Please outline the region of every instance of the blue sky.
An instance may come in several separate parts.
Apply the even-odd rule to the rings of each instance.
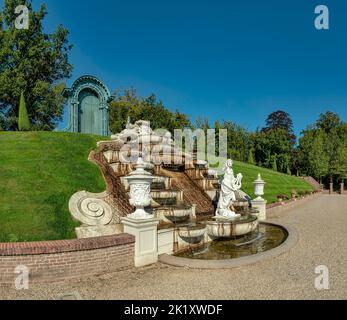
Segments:
[[[290,113],[294,121],[296,134],[315,121],[321,112],[328,110],[336,111],[347,122],[347,2],[339,0],[289,0],[240,0],[236,1],[208,0],[172,0],[168,1],[146,0],[85,0],[81,1],[61,0],[45,0],[49,14],[46,19],[46,30],[50,32],[60,23],[70,30],[70,40],[74,47],[71,56],[74,72],[69,84],[77,77],[86,74],[96,75],[106,82],[112,92],[116,88],[135,87],[141,95],[148,95],[153,92],[170,108],[189,114],[193,120],[198,116],[207,117],[212,121],[218,119],[231,120],[250,129],[263,126],[265,118],[271,112],[281,108]],[[317,31],[314,27],[314,7],[320,4],[328,5],[330,12],[330,30]],[[39,5],[42,1],[34,0],[34,6]]]

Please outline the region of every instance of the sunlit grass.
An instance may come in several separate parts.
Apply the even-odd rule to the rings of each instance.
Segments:
[[[305,191],[313,191],[312,186],[302,179],[298,177],[288,175],[272,171],[268,169],[262,168],[252,165],[234,161],[234,169],[235,175],[240,171],[243,175],[243,190],[250,195],[254,197],[254,190],[253,181],[256,179],[259,172],[266,183],[265,188],[265,193],[264,197],[270,203],[277,201],[277,195],[285,195],[289,197],[291,196],[291,191],[296,189],[296,192]]]
[[[96,142],[106,138],[97,136],[66,133],[54,133],[40,132],[14,133],[0,132],[0,242],[15,241],[31,241],[64,239],[75,238],[74,228],[78,225],[71,217],[68,208],[68,201],[75,192],[82,190],[87,190],[91,192],[102,192],[106,187],[99,169],[96,165],[88,161],[89,152],[96,147]]]

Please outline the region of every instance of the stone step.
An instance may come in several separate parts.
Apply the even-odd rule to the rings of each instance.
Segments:
[[[180,190],[176,190],[170,189],[172,190],[167,190],[163,189],[165,190],[151,190],[151,195],[154,201],[161,204],[167,203],[174,204],[182,203],[183,201],[183,192]]]
[[[201,188],[204,190],[218,190],[219,188],[219,180],[217,179],[212,179],[200,178],[198,179],[193,179],[194,183],[195,183]]]
[[[174,222],[179,223],[188,221],[194,219],[196,214],[196,208],[197,207],[193,206],[177,205],[179,206],[165,206],[159,207],[154,209],[154,213],[157,218],[165,222],[170,223]]]

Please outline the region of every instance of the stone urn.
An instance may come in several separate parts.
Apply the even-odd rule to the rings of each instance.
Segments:
[[[151,205],[151,185],[154,178],[151,173],[150,173],[144,169],[148,169],[148,164],[145,163],[142,158],[140,158],[134,168],[137,169],[124,178],[128,182],[130,189],[130,204],[135,207],[136,207],[136,211],[127,217],[134,219],[139,220],[153,219],[155,217],[144,209]]]
[[[266,183],[263,180],[260,173],[259,175],[258,173],[258,178],[253,182],[254,186],[254,193],[257,197],[257,199],[262,199],[262,197],[264,194],[264,188]]]

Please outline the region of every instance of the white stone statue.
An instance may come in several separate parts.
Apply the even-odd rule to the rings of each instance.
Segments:
[[[216,214],[216,219],[234,219],[240,216],[235,213],[232,209],[233,204],[236,200],[235,192],[241,189],[242,185],[242,181],[243,177],[241,173],[238,174],[236,178],[235,178],[232,166],[233,166],[233,160],[227,160],[224,170],[225,174],[221,184],[221,191],[217,209]]]

